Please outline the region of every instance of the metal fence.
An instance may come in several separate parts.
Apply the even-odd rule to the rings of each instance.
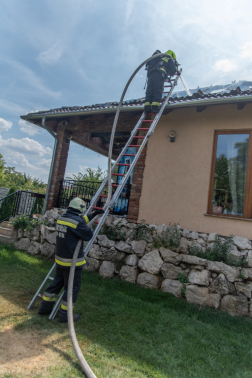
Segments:
[[[19,190],[5,197],[0,200],[0,222],[10,218],[12,216],[22,215],[26,215],[30,216],[32,211],[33,206],[36,198],[45,198],[44,194],[29,192],[31,191],[23,191]]]
[[[59,199],[58,206],[61,208],[67,208],[69,205],[69,203],[73,198],[78,197],[82,198],[86,203],[88,207],[91,200],[99,188],[102,182],[81,181],[77,180],[61,180]],[[128,214],[129,200],[130,194],[131,184],[126,184],[122,192],[111,213],[119,215],[123,215]],[[106,197],[100,197],[96,205],[98,207],[103,207],[106,201]],[[106,187],[102,195],[107,195],[108,190]]]

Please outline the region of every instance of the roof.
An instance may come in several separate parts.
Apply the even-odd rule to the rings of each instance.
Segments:
[[[230,102],[230,100],[234,102],[243,102],[252,101],[252,82],[248,81],[235,81],[230,84],[213,86],[213,85],[203,88],[190,89],[192,96],[186,95],[186,91],[175,91],[169,101],[168,106],[174,107],[189,106],[212,105],[216,103]],[[20,117],[29,120],[29,118],[36,118],[45,115],[51,116],[56,115],[63,115],[77,113],[89,113],[105,111],[115,111],[118,106],[119,102],[107,102],[105,103],[81,106],[63,106],[58,108],[31,113]],[[122,111],[138,109],[143,107],[145,98],[142,98],[124,101],[122,107]]]

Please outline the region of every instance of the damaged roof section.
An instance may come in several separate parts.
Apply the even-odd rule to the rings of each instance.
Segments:
[[[175,91],[171,97],[167,106],[174,104],[187,103],[195,104],[196,106],[202,101],[209,100],[238,98],[243,97],[252,96],[252,82],[246,81],[241,81],[235,82],[235,80],[232,84],[211,86],[203,88],[190,89],[192,96],[186,95],[186,91]],[[82,106],[65,106],[58,108],[31,113],[27,114],[26,116],[22,116],[23,120],[30,117],[28,116],[51,115],[70,113],[88,112],[97,111],[115,111],[119,104],[119,102],[108,102],[104,103]],[[122,109],[127,110],[127,108],[133,110],[136,108],[143,107],[145,97],[137,99],[129,100],[123,102]]]

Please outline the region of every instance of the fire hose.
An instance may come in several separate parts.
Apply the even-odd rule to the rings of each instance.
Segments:
[[[93,373],[86,360],[79,346],[75,331],[73,319],[72,294],[73,296],[73,284],[75,269],[79,251],[84,240],[80,239],[77,244],[74,253],[70,270],[68,285],[67,304],[67,311],[68,323],[69,331],[73,347],[78,359],[81,366],[87,378],[97,378],[95,374]],[[132,80],[135,76],[138,71],[148,62],[153,59],[159,57],[166,57],[171,58],[171,56],[165,53],[160,53],[153,56],[147,59],[141,64],[138,67],[133,73],[127,83],[122,94],[117,110],[114,121],[111,133],[111,137],[110,142],[108,160],[108,197],[103,209],[105,210],[109,205],[111,199],[112,193],[111,167],[112,151],[115,132],[118,120],[124,97],[129,86]],[[89,223],[90,227],[101,215],[97,215]]]

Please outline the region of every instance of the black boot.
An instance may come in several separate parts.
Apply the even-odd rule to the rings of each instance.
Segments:
[[[55,303],[56,302],[51,302],[42,300],[42,301],[39,308],[38,313],[40,315],[47,315],[51,314],[53,307]]]
[[[159,113],[160,109],[158,105],[152,105],[152,113]]]
[[[62,309],[60,309],[59,314],[58,322],[63,323],[64,323],[68,322],[67,313],[67,311]],[[80,316],[79,314],[74,314],[73,317],[73,321],[75,322],[79,320]]]
[[[147,113],[151,113],[152,110],[151,105],[145,105],[144,107],[144,111],[147,115]]]

